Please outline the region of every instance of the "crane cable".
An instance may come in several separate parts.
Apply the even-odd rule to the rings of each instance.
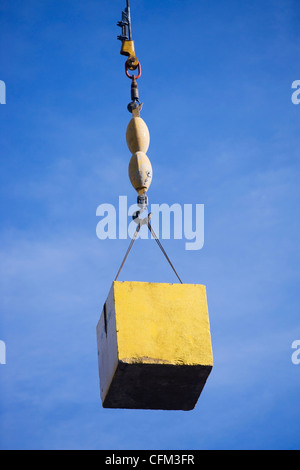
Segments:
[[[126,7],[124,11],[122,11],[122,20],[117,23],[117,26],[122,27],[122,34],[118,36],[118,39],[122,41],[121,52],[119,53],[128,57],[125,63],[125,70],[126,76],[132,80],[131,89],[131,97],[132,101],[127,107],[128,111],[134,115],[138,116],[142,108],[142,104],[139,100],[139,95],[136,80],[140,78],[141,74],[141,65],[135,54],[134,43],[132,39],[131,17],[129,0],[126,0]],[[116,282],[122,269],[142,226],[143,225],[147,225],[152,236],[155,240],[175,274],[181,284],[183,283],[162,245],[153,228],[150,222],[151,218],[151,213],[143,219],[139,218],[141,211],[138,211],[132,215],[133,219],[137,224],[137,227],[120,267],[115,279]],[[142,211],[148,206],[148,199],[146,195],[138,196],[138,204]],[[128,71],[129,70],[133,71],[137,69],[138,71],[138,75],[130,75]]]

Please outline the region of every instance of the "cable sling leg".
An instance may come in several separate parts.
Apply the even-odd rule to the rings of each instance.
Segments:
[[[154,231],[151,225],[150,221],[148,221],[148,226],[149,230],[160,248],[164,255],[171,267],[181,284],[183,284],[183,283],[178,274],[172,263],[169,258],[162,245],[160,241]]]
[[[136,239],[141,227],[141,224],[138,224],[137,228],[133,237],[128,248],[124,258],[118,272],[116,276],[115,280],[116,282],[118,278],[123,267],[131,249]]]

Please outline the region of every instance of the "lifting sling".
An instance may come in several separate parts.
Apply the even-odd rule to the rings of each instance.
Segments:
[[[183,284],[179,276],[151,225],[151,212],[144,219],[140,219],[140,214],[148,205],[147,191],[151,183],[152,177],[152,166],[146,154],[149,146],[150,139],[149,132],[146,125],[139,115],[143,105],[139,100],[139,95],[137,81],[141,76],[142,71],[140,63],[135,54],[134,42],[132,38],[131,18],[129,0],[126,0],[127,4],[125,9],[122,13],[122,20],[116,24],[122,28],[122,33],[117,38],[122,41],[121,54],[128,57],[125,63],[125,70],[126,76],[132,80],[131,87],[131,97],[132,101],[127,106],[128,111],[132,113],[133,117],[128,126],[126,135],[128,147],[133,153],[129,166],[129,176],[132,184],[138,192],[137,204],[141,210],[132,215],[137,224],[137,228],[114,281],[116,282],[133,245],[143,224],[147,224],[149,230],[174,272],[180,283]],[[136,76],[134,74],[130,75],[129,71],[139,70]],[[142,170],[146,167],[146,171]]]

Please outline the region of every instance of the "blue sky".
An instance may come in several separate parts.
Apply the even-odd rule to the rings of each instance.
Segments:
[[[134,39],[143,74],[139,82],[140,97],[144,104],[142,115],[150,130],[151,140],[149,152],[154,174],[149,196],[151,203],[205,204],[205,244],[201,251],[186,251],[184,239],[163,242],[184,282],[206,284],[214,355],[214,368],[194,412],[103,410],[100,403],[95,329],[103,304],[129,242],[125,240],[99,240],[96,236],[96,208],[103,203],[117,204],[119,195],[127,195],[130,204],[137,200],[126,173],[130,157],[124,136],[130,116],[126,108],[130,98],[130,81],[125,77],[116,24],[126,3],[122,0],[43,0],[2,0],[0,7],[1,67],[0,79],[6,82],[6,105],[0,106],[1,152],[0,192],[1,198],[0,241],[0,339],[6,343],[7,365],[0,365],[0,448],[8,449],[299,449],[299,407],[300,367],[291,363],[292,341],[300,339],[299,246],[299,142],[300,105],[292,104],[292,81],[300,79],[299,62],[300,9],[297,0],[208,1],[131,0]],[[177,281],[153,241],[137,241],[119,280],[173,282]]]

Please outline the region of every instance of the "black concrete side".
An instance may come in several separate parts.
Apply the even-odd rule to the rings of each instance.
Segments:
[[[103,404],[104,408],[150,409],[171,410],[190,410],[194,408],[201,392],[212,369],[212,366],[205,366],[197,365],[193,366],[187,365],[153,364],[138,363],[132,364],[124,363],[120,361],[110,387]]]

